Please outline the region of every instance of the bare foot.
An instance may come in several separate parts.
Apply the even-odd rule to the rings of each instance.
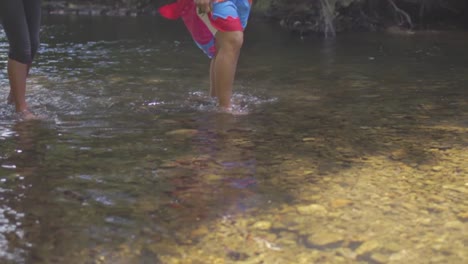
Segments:
[[[30,111],[28,110],[23,110],[25,111],[18,112],[17,115],[19,119],[27,121],[30,120],[37,120],[41,119],[41,118]]]

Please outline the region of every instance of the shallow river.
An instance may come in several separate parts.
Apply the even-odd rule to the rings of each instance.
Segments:
[[[8,49],[4,33],[0,33],[0,231],[0,263],[367,263],[468,263],[468,53],[466,32],[445,32],[398,36],[375,33],[342,34],[332,41],[312,36],[302,40],[274,26],[252,20],[247,31],[234,90],[234,102],[242,115],[220,114],[208,96],[208,61],[194,45],[180,23],[148,18],[45,17],[42,35],[42,45],[29,82],[28,99],[34,112],[42,116],[42,121],[25,122],[16,120],[12,107],[5,105],[8,89],[5,63]]]

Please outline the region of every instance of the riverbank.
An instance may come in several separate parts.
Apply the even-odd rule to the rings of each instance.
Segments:
[[[91,3],[93,2],[82,3],[55,1],[48,1],[43,4],[43,9],[46,14],[55,15],[69,15],[92,16],[127,16],[150,15],[157,15],[156,7],[153,11],[147,10],[146,11],[136,7],[122,6],[116,5],[118,6]]]
[[[301,36],[320,33],[330,37],[340,32],[385,31],[398,35],[412,35],[417,31],[459,29],[468,28],[468,19],[466,19],[468,12],[468,4],[439,7],[427,7],[422,0],[420,4],[403,4],[397,6],[393,0],[355,1],[340,1],[336,0],[330,1],[323,0],[319,1],[297,1],[293,4],[285,1],[257,0],[253,7],[254,16],[270,20],[275,23],[279,23],[285,29]],[[168,2],[164,0],[156,0],[112,1],[114,2],[98,1],[52,1],[44,1],[44,10],[46,14],[57,15],[100,16],[158,16],[157,8]],[[458,4],[457,0],[452,1]]]

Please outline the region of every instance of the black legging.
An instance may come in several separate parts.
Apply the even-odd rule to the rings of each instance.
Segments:
[[[0,17],[10,45],[9,58],[24,64],[31,64],[37,52],[39,45],[39,34],[41,19],[41,0],[0,0]]]

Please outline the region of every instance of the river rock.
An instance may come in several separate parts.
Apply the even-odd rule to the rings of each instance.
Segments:
[[[227,257],[233,261],[246,261],[250,256],[248,254],[241,252],[234,251],[230,251],[227,253]],[[218,262],[220,263],[224,263],[224,261],[222,262]]]
[[[365,255],[378,248],[382,246],[380,244],[379,242],[374,240],[369,240],[371,241],[367,241],[358,247],[355,252],[359,256]]]
[[[308,205],[300,205],[296,207],[297,211],[301,214],[306,215],[313,215],[324,216],[327,214],[327,210],[324,206],[317,204],[312,204]]]
[[[332,201],[331,200],[330,206],[331,204],[331,207],[335,208],[339,208],[347,206],[352,204],[353,202],[351,200],[343,199],[336,199]]]
[[[426,164],[421,164],[423,165],[419,165],[417,168],[422,171],[427,171],[431,170],[431,167],[430,166]]]
[[[166,135],[173,136],[193,136],[198,133],[198,131],[194,129],[178,129],[176,130],[170,131],[166,133]]]
[[[252,227],[255,229],[266,230],[268,230],[272,227],[272,223],[268,221],[259,221],[255,223],[254,223]]]
[[[217,181],[223,179],[223,177],[221,175],[215,174],[210,173],[210,174],[203,175],[203,179],[207,181]]]
[[[449,221],[444,224],[444,227],[450,229],[458,229],[460,230],[464,228],[464,224],[462,222],[458,221]]]
[[[389,256],[379,253],[373,253],[370,257],[370,259],[374,261],[376,263],[387,263],[389,259]]]
[[[337,253],[342,256],[348,259],[355,260],[357,258],[357,254],[350,249],[348,248],[339,248],[338,250],[337,248]]]
[[[400,150],[396,150],[392,152],[390,156],[391,158],[392,159],[397,161],[402,160],[408,157],[408,154],[406,150],[404,149],[398,149]]]
[[[200,227],[192,231],[190,235],[191,235],[191,238],[196,239],[204,236],[208,234],[209,232],[208,228],[204,226],[200,226]]]
[[[388,242],[383,245],[383,249],[386,251],[391,252],[398,252],[403,249],[401,248],[403,247],[400,243],[392,242]]]
[[[168,161],[163,163],[158,167],[162,169],[168,169],[175,168],[180,164],[175,163],[177,162],[172,161]]]
[[[320,231],[318,232],[313,234],[307,237],[307,243],[311,245],[311,246],[322,247],[329,247],[340,244],[344,241],[344,237],[340,234],[327,231]]]
[[[459,219],[465,222],[468,221],[468,212],[463,212],[461,213],[460,213],[457,215]]]
[[[281,237],[281,239],[280,241],[283,246],[291,246],[297,248],[298,246],[298,242],[297,244],[298,238],[298,236],[293,232],[288,232],[282,231],[284,232],[280,232],[279,237]]]
[[[444,184],[443,189],[454,191],[456,192],[468,194],[468,188],[462,186],[452,185],[445,185]]]

